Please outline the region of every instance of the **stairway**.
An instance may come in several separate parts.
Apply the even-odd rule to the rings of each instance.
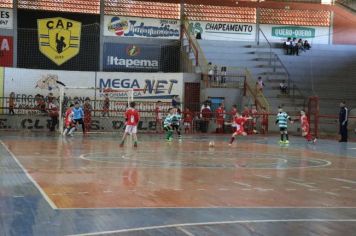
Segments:
[[[275,49],[272,51],[264,45],[258,45],[254,43],[248,42],[220,41],[213,41],[199,40],[199,44],[203,51],[207,60],[208,61],[221,66],[244,67],[248,68],[252,75],[256,80],[260,75],[265,83],[264,94],[270,104],[272,114],[276,112],[279,105],[283,105],[284,109],[292,115],[296,115],[300,109],[304,108],[305,102],[304,97],[299,94],[294,93],[295,96],[290,95],[280,95],[279,84],[284,80],[288,81],[288,75],[285,69],[279,60],[275,56],[275,50],[282,51],[282,49]]]

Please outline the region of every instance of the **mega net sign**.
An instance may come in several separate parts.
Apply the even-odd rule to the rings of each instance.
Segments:
[[[103,67],[105,71],[126,71],[135,72],[133,71],[142,72],[155,72],[159,71],[160,63],[159,64],[161,51],[159,46],[151,45],[124,44],[123,44],[105,43],[104,46],[104,56]]]
[[[330,41],[330,31],[329,27],[312,27],[304,26],[272,25],[263,25],[263,24],[259,26],[269,41],[272,42],[284,42],[288,38],[295,38],[300,39],[307,40],[312,43],[323,44],[328,44]]]
[[[129,37],[156,38],[175,39],[179,39],[180,35],[180,21],[176,20],[164,19],[141,18],[135,17],[111,16],[104,16],[104,36]]]
[[[214,22],[210,22],[194,21],[189,24],[189,31],[196,35],[197,33],[201,33],[202,39],[207,40],[225,40],[246,41],[255,41],[256,26],[255,24],[243,23],[232,23]]]
[[[119,91],[130,89],[134,89],[134,95],[135,99],[171,99],[173,96],[178,95],[182,97],[183,85],[183,77],[181,73],[118,73],[102,72],[98,72],[97,75],[96,87],[100,89],[100,93],[99,96],[104,96],[104,94],[108,94],[112,97],[120,97],[127,96],[127,93]]]

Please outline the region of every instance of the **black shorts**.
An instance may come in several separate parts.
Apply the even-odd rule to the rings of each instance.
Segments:
[[[172,124],[172,129],[175,130],[176,129],[177,131],[180,127],[180,125],[178,124]]]
[[[280,127],[280,131],[282,132],[287,131],[287,128],[285,127]]]
[[[80,123],[78,124],[84,124],[82,117],[81,119],[74,119],[74,123],[76,124]]]

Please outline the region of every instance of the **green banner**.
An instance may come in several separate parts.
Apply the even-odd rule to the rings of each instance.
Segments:
[[[284,27],[272,27],[272,36],[276,37],[285,38],[291,37],[292,38],[304,38],[302,39],[309,38],[315,38],[315,28],[301,27],[296,27],[290,26],[292,27],[286,26],[282,26]]]

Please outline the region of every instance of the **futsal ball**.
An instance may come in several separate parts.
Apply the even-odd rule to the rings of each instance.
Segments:
[[[214,141],[210,141],[209,143],[209,147],[214,147],[215,145]]]

